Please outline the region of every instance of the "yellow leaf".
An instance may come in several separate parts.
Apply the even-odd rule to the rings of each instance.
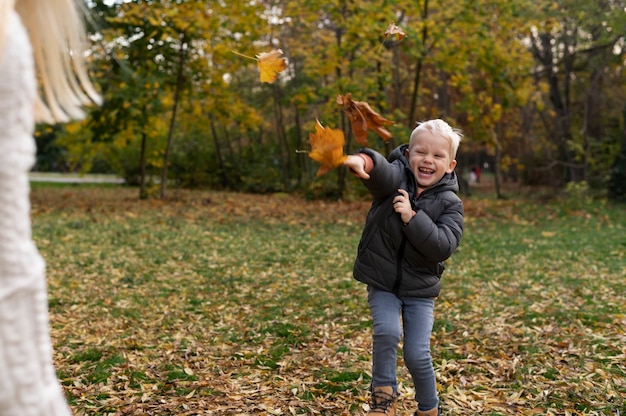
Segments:
[[[343,148],[345,141],[344,136],[342,131],[337,129],[324,128],[318,120],[316,120],[316,132],[310,134],[311,151],[308,156],[322,165],[317,172],[317,177],[326,173],[331,169],[340,166],[348,158],[343,153]]]
[[[278,74],[286,69],[286,59],[282,57],[283,52],[279,49],[272,50],[273,51],[256,55],[257,63],[260,73],[260,82],[272,83],[276,81]]]

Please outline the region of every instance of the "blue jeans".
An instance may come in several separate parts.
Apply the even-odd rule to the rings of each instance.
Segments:
[[[435,375],[430,352],[430,339],[434,321],[434,300],[429,298],[400,297],[393,293],[376,289],[370,286],[368,290],[368,300],[373,322],[373,352],[372,387],[392,386],[394,393],[397,389],[396,371],[398,346],[404,328],[404,337],[403,348],[405,364],[411,374],[415,389],[415,399],[418,403],[419,410],[429,410],[438,406],[439,401],[436,389]]]

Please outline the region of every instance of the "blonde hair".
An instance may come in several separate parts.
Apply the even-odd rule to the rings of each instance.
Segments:
[[[447,123],[440,119],[433,119],[423,122],[419,122],[416,128],[412,132],[410,138],[410,143],[412,143],[419,133],[423,131],[428,131],[434,134],[436,134],[444,138],[450,142],[451,152],[451,159],[455,159],[461,141],[463,136],[461,130],[452,127]]]
[[[67,121],[84,117],[83,107],[91,103],[100,103],[101,99],[90,81],[85,62],[84,51],[86,43],[85,29],[78,0],[0,0],[0,26],[3,30],[0,34],[0,50],[2,50],[6,37],[6,23],[8,15],[14,6],[28,32],[33,53],[40,92],[35,105],[35,120],[51,123]]]

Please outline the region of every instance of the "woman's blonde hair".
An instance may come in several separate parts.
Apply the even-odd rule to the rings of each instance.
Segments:
[[[40,91],[35,108],[35,120],[51,123],[67,121],[84,117],[83,106],[92,103],[100,103],[100,96],[95,90],[89,78],[84,55],[87,44],[82,12],[78,0],[0,0],[0,22],[2,30],[0,34],[0,50],[3,50],[4,43],[7,38],[5,33],[7,17],[13,6],[19,15],[30,37]]]

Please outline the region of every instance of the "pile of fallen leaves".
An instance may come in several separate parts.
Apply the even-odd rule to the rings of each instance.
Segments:
[[[169,201],[136,200],[136,189],[43,188],[32,191],[34,236],[48,267],[50,309],[55,365],[76,415],[347,415],[364,413],[370,376],[371,327],[363,285],[351,278],[351,267],[369,201],[347,202],[307,201],[292,195],[257,195],[194,191],[172,191]],[[448,263],[442,293],[437,303],[432,349],[444,415],[607,415],[624,414],[626,389],[625,245],[626,215],[623,210],[568,211],[558,206],[532,206],[528,201],[467,199],[466,230],[461,248]],[[412,382],[399,361],[400,415],[414,407]]]

